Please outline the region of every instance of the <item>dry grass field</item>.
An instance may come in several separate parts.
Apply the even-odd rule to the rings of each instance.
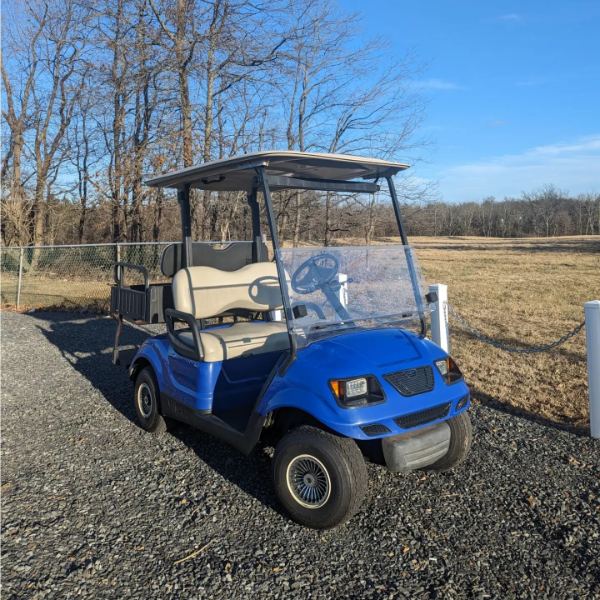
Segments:
[[[446,283],[449,287],[449,300],[454,308],[485,334],[512,345],[538,345],[555,339],[582,321],[584,301],[600,298],[600,237],[532,238],[507,240],[469,237],[451,238],[412,238],[426,283]],[[476,401],[490,404],[575,430],[582,430],[588,425],[585,337],[583,332],[556,350],[538,355],[509,354],[474,339],[452,321],[452,350],[473,389]],[[62,306],[69,308],[83,305],[98,308],[106,307],[110,282],[108,276],[90,281],[82,277],[26,276],[22,292],[25,305],[39,307]],[[4,275],[1,287],[3,305],[15,303],[16,278]],[[386,238],[379,243],[398,242]]]
[[[557,338],[583,320],[583,302],[600,298],[600,238],[569,237],[565,238],[521,239],[506,240],[475,238],[413,238],[426,282],[446,283],[449,287],[449,302],[476,327],[488,335],[512,345],[526,344],[533,345],[542,344]],[[588,425],[587,387],[584,331],[552,352],[532,355],[509,354],[474,339],[451,320],[452,352],[461,366],[478,400],[543,419],[568,428],[583,429]]]
[[[53,308],[74,309],[82,307],[91,309],[104,310],[108,308],[108,300],[110,296],[110,288],[112,281],[107,278],[93,280],[80,277],[68,278],[64,276],[53,276],[49,274],[27,274],[23,279],[21,293],[21,310],[28,310],[34,308]],[[3,308],[12,308],[16,301],[18,278],[12,274],[3,274],[0,284],[1,303]]]

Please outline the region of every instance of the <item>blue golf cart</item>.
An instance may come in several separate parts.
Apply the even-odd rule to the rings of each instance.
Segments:
[[[358,510],[369,486],[365,458],[383,463],[394,473],[418,469],[449,470],[461,462],[469,452],[472,434],[468,412],[471,397],[457,364],[439,347],[425,338],[427,306],[432,299],[423,294],[417,264],[404,232],[393,177],[407,165],[355,156],[277,151],[256,153],[200,165],[150,179],[148,186],[176,189],[181,212],[183,240],[164,249],[160,266],[167,283],[151,283],[145,267],[117,262],[110,309],[118,322],[113,361],[119,362],[119,338],[123,321],[166,324],[166,332],[146,339],[127,368],[135,385],[133,401],[140,426],[150,432],[165,432],[170,419],[178,420],[225,441],[248,455],[262,438],[275,446],[273,465],[274,489],[281,503],[295,521],[313,528],[331,528],[347,520]],[[274,203],[275,194],[301,193],[315,204],[327,194],[370,197],[384,192],[393,206],[401,243],[358,246],[280,246]],[[221,243],[192,241],[190,190],[201,190],[213,199],[228,193],[244,194],[253,226],[251,240]],[[144,282],[128,286],[124,278],[130,270],[140,271]]]

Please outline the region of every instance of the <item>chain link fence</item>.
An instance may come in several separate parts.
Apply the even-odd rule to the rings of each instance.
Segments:
[[[108,309],[111,284],[113,280],[113,264],[119,260],[143,265],[148,269],[151,279],[159,281],[163,278],[160,268],[160,258],[163,250],[170,242],[132,243],[62,246],[18,247],[5,247],[0,249],[0,291],[2,306],[22,308],[85,308],[104,312]],[[132,272],[131,283],[135,283]]]
[[[109,306],[110,286],[113,281],[113,267],[115,262],[122,261],[143,265],[147,268],[152,281],[160,281],[164,278],[160,270],[160,260],[164,247],[173,242],[149,242],[145,243],[128,243],[62,246],[18,247],[5,247],[0,249],[0,293],[2,306],[22,308],[84,308],[100,311],[107,311]],[[577,335],[584,327],[585,321],[581,322],[570,331],[553,341],[539,346],[515,346],[491,337],[475,327],[449,303],[444,303],[447,314],[464,330],[478,340],[501,350],[512,353],[533,354],[550,351]],[[128,279],[135,283],[136,272],[130,272]]]

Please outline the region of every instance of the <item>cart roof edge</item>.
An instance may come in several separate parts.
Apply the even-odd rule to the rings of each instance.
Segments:
[[[361,157],[352,155],[300,152],[294,151],[262,151],[209,162],[175,171],[147,179],[144,184],[152,187],[167,188],[180,188],[187,185],[195,189],[230,191],[248,191],[255,186],[256,168],[263,167],[270,174],[302,179],[347,181],[354,179],[372,179],[391,176],[410,167],[409,165],[381,159]]]

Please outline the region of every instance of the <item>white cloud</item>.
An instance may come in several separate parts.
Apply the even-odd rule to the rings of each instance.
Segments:
[[[428,79],[411,81],[409,85],[414,88],[420,90],[443,91],[451,91],[464,89],[464,87],[454,82],[437,78],[432,78]]]
[[[524,191],[531,191],[549,183],[573,194],[592,192],[600,192],[600,134],[582,137],[572,141],[535,147],[518,154],[504,155],[473,163],[458,165],[444,169],[439,175],[439,185],[441,194],[446,201],[479,200],[487,196],[502,198],[506,196],[518,196]]]
[[[595,136],[587,136],[578,140],[573,143],[561,143],[536,147],[530,152],[540,155],[557,155],[578,153],[590,151],[595,152],[600,151],[600,135]],[[600,173],[596,174],[600,177]]]

